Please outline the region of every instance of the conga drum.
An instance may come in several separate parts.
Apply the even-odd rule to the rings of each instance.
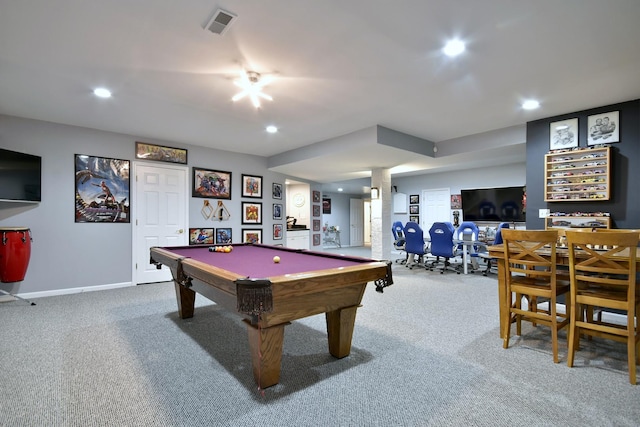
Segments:
[[[23,281],[29,264],[31,252],[31,243],[32,239],[30,229],[22,227],[16,228],[10,228],[0,227],[0,235],[1,239],[0,246],[0,281],[5,283]]]

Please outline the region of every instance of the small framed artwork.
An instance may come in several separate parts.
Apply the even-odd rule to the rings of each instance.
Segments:
[[[272,186],[272,198],[281,200],[282,198],[283,189],[282,184],[277,183],[273,183]]]
[[[245,243],[261,243],[262,241],[262,230],[260,229],[242,229],[242,242]]]
[[[262,203],[254,202],[242,202],[242,224],[262,224]]]
[[[312,199],[314,203],[320,203],[321,201],[320,191],[313,191],[312,194]]]
[[[409,216],[409,221],[414,222],[419,224],[419,216]]]
[[[313,205],[313,217],[319,217],[321,216],[321,212],[320,205]]]
[[[283,225],[281,224],[274,224],[273,227],[273,239],[276,240],[281,240],[283,237]]]
[[[136,142],[136,153],[135,155],[137,159],[158,161],[182,164],[187,164],[187,150],[176,148],[157,145],[140,142]]]
[[[231,181],[232,174],[231,172],[223,171],[209,170],[201,168],[193,167],[193,186],[192,197],[224,199],[231,199]]]
[[[619,112],[617,111],[590,116],[588,118],[588,145],[606,144],[619,142]]]
[[[323,214],[331,214],[331,198],[323,198],[322,200]]]
[[[557,150],[578,147],[578,118],[577,118],[554,122],[550,123],[550,150]]]
[[[319,220],[313,220],[313,231],[320,231],[320,225],[321,221]]]
[[[283,218],[283,213],[282,215],[283,209],[283,205],[281,204],[273,204],[273,219],[276,220],[282,220]]]
[[[214,243],[214,228],[189,228],[189,245],[210,245]]]
[[[412,204],[419,204],[419,195],[410,195],[409,198],[409,203]]]
[[[419,205],[410,205],[409,208],[409,212],[410,216],[411,214],[415,215],[419,214]]]
[[[455,194],[451,195],[451,209],[461,209],[461,195],[459,194]]]
[[[320,236],[322,235],[318,234],[313,234],[313,246],[319,246],[321,244],[321,240]]]
[[[262,177],[242,174],[242,197],[258,198],[262,198]]]
[[[230,228],[216,228],[215,231],[215,243],[218,244],[231,244],[232,242],[232,229]]]

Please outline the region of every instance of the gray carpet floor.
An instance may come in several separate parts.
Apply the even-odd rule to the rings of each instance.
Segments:
[[[549,330],[526,326],[522,337],[513,337],[510,349],[503,349],[498,330],[497,278],[493,276],[444,274],[394,265],[395,284],[379,294],[370,283],[357,315],[351,355],[339,361],[328,355],[324,315],[299,320],[286,327],[280,384],[258,391],[252,376],[246,328],[239,318],[198,295],[193,319],[179,320],[172,282],[37,299],[35,307],[20,301],[0,303],[0,350],[1,371],[0,425],[5,426],[482,426],[640,426],[640,387],[628,383],[625,345],[599,340],[585,341],[573,369],[566,366],[566,335],[562,335],[560,365],[552,362]]]

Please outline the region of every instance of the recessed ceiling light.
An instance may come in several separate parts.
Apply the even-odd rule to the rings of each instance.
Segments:
[[[465,51],[465,43],[458,39],[454,39],[446,43],[446,44],[443,48],[443,52],[450,57],[454,57],[460,54]]]
[[[107,98],[111,97],[112,94],[111,93],[108,89],[102,88],[97,88],[93,90],[94,95],[95,95],[102,98]]]
[[[338,188],[337,190],[338,192],[342,192],[343,190],[343,188]]]
[[[522,104],[522,108],[526,110],[528,110],[537,109],[540,105],[540,103],[536,100],[527,100]]]
[[[278,132],[278,128],[275,126],[271,125],[266,127],[266,131],[269,133],[274,133]]]

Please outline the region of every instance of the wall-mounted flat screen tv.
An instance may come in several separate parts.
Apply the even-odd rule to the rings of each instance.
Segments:
[[[41,202],[41,157],[33,155],[12,151],[4,149],[0,149],[0,200],[24,201],[37,202]]]
[[[526,219],[526,187],[505,187],[503,188],[497,188],[475,189],[461,190],[463,217],[463,221],[484,221],[507,222],[524,222]]]

